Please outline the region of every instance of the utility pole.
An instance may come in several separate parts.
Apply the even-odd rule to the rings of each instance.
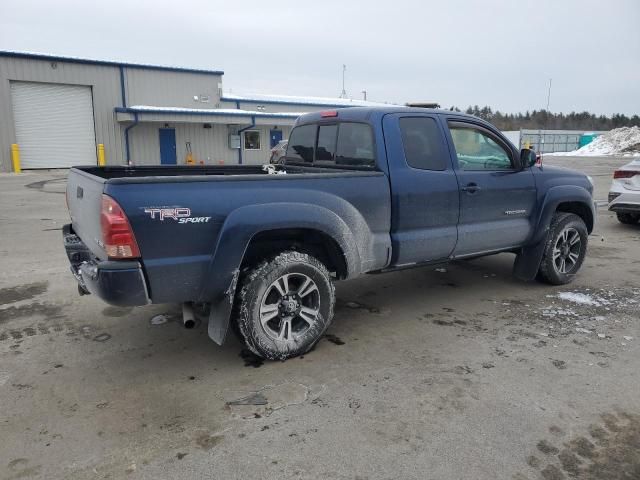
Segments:
[[[347,94],[345,88],[345,80],[346,64],[343,64],[342,75],[342,91],[340,97],[341,98],[347,98]]]
[[[364,101],[367,101],[367,91],[365,90],[362,91],[363,95]]]
[[[548,93],[547,100],[546,109],[547,113],[549,111],[550,99],[551,90],[552,82],[552,78],[550,78],[549,81]]]

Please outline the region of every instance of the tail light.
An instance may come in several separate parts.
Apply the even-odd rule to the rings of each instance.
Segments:
[[[328,111],[324,111],[320,112],[320,114],[321,118],[325,118],[338,117],[338,112],[335,110],[330,110]]]
[[[112,198],[103,194],[102,198],[101,213],[100,217],[102,234],[102,239],[106,253],[110,259],[131,259],[140,257],[140,252],[132,229],[124,212],[117,202]]]
[[[614,179],[623,179],[630,178],[636,175],[640,175],[640,171],[626,170],[616,170],[614,173]]]

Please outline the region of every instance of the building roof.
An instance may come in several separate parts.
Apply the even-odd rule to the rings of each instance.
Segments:
[[[300,96],[261,94],[237,94],[228,92],[222,94],[221,101],[268,104],[302,105],[307,106],[340,107],[358,107],[367,106],[372,107],[389,106],[393,104],[353,99],[326,97]]]
[[[190,68],[186,67],[163,65],[159,65],[132,63],[112,60],[102,60],[90,59],[72,56],[65,56],[34,52],[22,51],[4,51],[0,50],[0,57],[10,57],[72,63],[98,65],[155,70],[172,71],[216,75],[223,75],[224,71]]]

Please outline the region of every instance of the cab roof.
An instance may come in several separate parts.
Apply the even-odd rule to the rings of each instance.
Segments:
[[[422,114],[441,115],[445,114],[461,118],[466,118],[485,123],[482,119],[469,114],[442,109],[436,109],[398,106],[385,106],[381,107],[352,107],[346,108],[330,109],[323,111],[310,113],[300,116],[296,122],[296,126],[321,121],[364,121],[370,123],[383,116],[389,114]]]

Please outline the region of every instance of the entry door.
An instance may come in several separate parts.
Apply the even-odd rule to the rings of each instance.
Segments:
[[[270,144],[271,148],[275,147],[282,139],[283,138],[283,134],[281,130],[271,130],[270,133]]]
[[[458,185],[444,134],[444,129],[437,116],[417,114],[394,114],[384,116],[383,126],[389,164],[392,198],[392,253],[391,266],[401,266],[424,262],[432,262],[449,258],[456,244],[459,209]]]
[[[175,129],[169,128],[161,128],[159,131],[160,155],[161,159],[161,164],[166,165],[176,165],[177,163],[176,142]]]
[[[533,215],[536,204],[536,189],[533,174],[529,168],[519,169],[519,153],[515,151],[493,132],[486,128],[471,122],[462,122],[457,120],[448,122],[451,150],[455,152],[456,172],[460,189],[460,218],[458,228],[458,240],[453,257],[463,256],[520,246],[527,238],[531,232]]]

